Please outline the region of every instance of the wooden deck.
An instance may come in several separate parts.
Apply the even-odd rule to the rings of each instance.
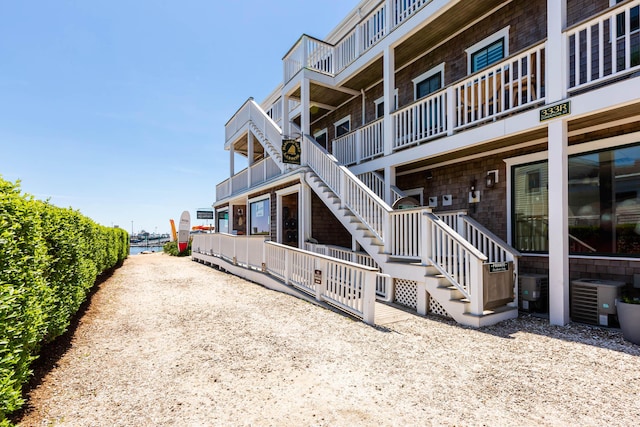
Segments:
[[[417,315],[392,306],[387,304],[376,302],[375,307],[375,324],[382,326],[398,322],[407,320],[416,315]]]

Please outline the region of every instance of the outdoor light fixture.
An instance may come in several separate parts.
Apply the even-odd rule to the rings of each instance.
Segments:
[[[486,188],[493,188],[498,181],[498,170],[493,170],[488,172],[485,179],[486,181]]]
[[[476,181],[477,180],[473,179],[470,184],[470,188],[471,196],[474,200],[477,197],[476,192]]]
[[[425,173],[425,178],[428,180],[432,179],[433,177],[432,171],[431,170],[427,170]]]

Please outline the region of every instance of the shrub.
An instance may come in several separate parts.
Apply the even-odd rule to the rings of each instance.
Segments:
[[[19,186],[0,179],[0,426],[7,425],[6,415],[18,409],[23,403],[21,392],[31,373],[29,368],[32,361],[36,358],[41,344],[52,340],[65,332],[75,314],[99,275],[116,266],[127,257],[129,244],[128,235],[125,230],[102,227],[73,209],[63,209],[21,194]]]

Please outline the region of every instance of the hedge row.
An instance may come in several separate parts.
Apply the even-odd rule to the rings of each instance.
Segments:
[[[115,266],[127,257],[129,248],[128,233],[124,230],[101,226],[74,210],[59,208],[20,193],[19,185],[8,182],[0,178],[0,426],[10,425],[5,416],[24,404],[21,391],[30,374],[30,364],[36,358],[41,345],[54,339],[65,331],[99,275]]]

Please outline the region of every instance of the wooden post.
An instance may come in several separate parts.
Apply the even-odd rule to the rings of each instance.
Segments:
[[[363,321],[368,324],[373,325],[375,324],[375,310],[376,288],[376,272],[368,270],[364,272],[364,287],[362,296],[363,300],[362,308],[363,312]]]

